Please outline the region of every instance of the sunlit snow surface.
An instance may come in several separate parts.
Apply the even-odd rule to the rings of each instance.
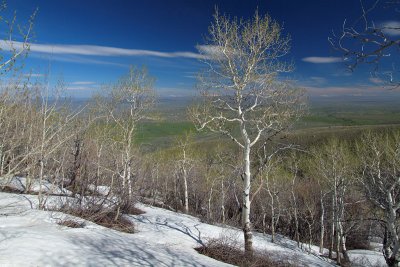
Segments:
[[[59,220],[73,217],[57,212],[36,210],[38,196],[21,195],[5,193],[0,193],[0,266],[230,266],[197,253],[193,248],[198,247],[208,239],[222,236],[237,237],[242,243],[242,236],[239,230],[202,223],[198,218],[140,204],[137,206],[147,213],[129,217],[136,224],[137,234],[127,234],[108,229],[86,221],[84,228],[70,228],[56,224]],[[318,256],[317,247],[312,247],[311,254],[299,249],[293,241],[280,237],[276,244],[271,243],[269,235],[255,234],[254,243],[257,249],[266,249],[275,257],[289,260],[299,266],[334,266],[325,258]],[[372,251],[359,251],[357,255],[365,254],[374,264],[378,260],[384,260],[381,255]],[[56,204],[60,197],[52,197],[47,201],[48,205]],[[85,221],[77,218],[79,222]]]

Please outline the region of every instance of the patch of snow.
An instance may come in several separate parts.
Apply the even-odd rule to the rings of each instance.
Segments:
[[[203,266],[231,266],[198,253],[193,249],[205,243],[211,238],[217,238],[223,236],[237,238],[239,242],[243,242],[243,235],[239,229],[202,223],[198,218],[142,204],[136,206],[147,213],[140,215],[124,215],[134,222],[137,233],[129,234],[118,232],[75,217],[58,212],[42,211],[35,209],[37,205],[37,196],[5,193],[0,193],[0,266]],[[254,245],[256,249],[267,250],[275,258],[289,259],[293,264],[300,266],[336,266],[333,262],[318,255],[318,247],[312,246],[311,251],[306,252],[298,248],[295,241],[290,240],[282,236],[277,236],[277,243],[271,243],[269,235],[254,233]],[[69,228],[56,223],[66,219],[72,219],[85,224],[84,228]],[[47,201],[53,205],[61,201],[61,197],[51,196]],[[360,252],[352,251],[351,256],[357,259]],[[365,252],[365,255],[373,255],[372,252]]]
[[[41,186],[38,179],[32,179],[30,182],[30,186],[28,184],[28,179],[25,177],[20,177],[16,176],[8,179],[1,178],[0,181],[0,186],[7,186],[11,188],[22,192],[23,190],[24,192],[28,185],[29,187],[30,188],[28,188],[30,192],[38,193],[41,189],[43,193],[49,194],[64,195],[72,195],[72,192],[64,188],[61,188],[54,184],[53,184],[46,180],[43,180]]]
[[[375,267],[382,266],[382,267],[387,266],[387,265],[384,259],[382,252],[373,251],[365,250],[349,250],[348,253],[353,266],[366,267],[371,266]]]
[[[90,191],[96,192],[104,196],[108,195],[110,191],[110,187],[108,186],[98,186],[91,184],[88,185],[89,190],[92,190]]]
[[[189,247],[171,244],[158,243],[157,240],[167,240],[172,238],[161,234],[154,241],[145,235],[122,233],[87,222],[85,228],[70,228],[58,225],[56,222],[62,214],[53,212],[31,209],[30,202],[35,201],[35,197],[4,193],[0,193],[0,208],[2,215],[0,219],[0,266],[114,266],[231,266],[199,254]]]
[[[240,244],[244,242],[241,230],[225,226],[219,226],[202,223],[199,219],[195,217],[141,204],[136,206],[147,213],[135,216],[131,216],[139,232],[134,236],[141,236],[153,240],[157,240],[158,244],[163,244],[169,246],[188,247],[193,248],[201,246],[201,244],[206,243],[208,239],[214,238],[218,238],[222,236],[235,237]],[[271,238],[270,235],[265,235],[258,233],[254,233],[253,242],[255,248],[267,251],[273,257],[291,260],[294,265],[303,266],[315,266],[319,267],[330,266],[336,266],[328,259],[318,256],[318,247],[312,245],[312,253],[308,253],[298,248],[296,242],[280,236],[277,237],[276,243],[270,243]],[[160,238],[160,236],[169,236],[166,239]]]

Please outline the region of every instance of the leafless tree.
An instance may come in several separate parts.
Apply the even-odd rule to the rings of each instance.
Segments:
[[[210,27],[206,45],[199,46],[199,50],[204,56],[203,61],[209,67],[199,75],[199,86],[203,99],[202,104],[190,108],[190,114],[198,130],[206,129],[227,136],[242,150],[243,156],[243,183],[242,220],[246,253],[252,256],[252,235],[250,218],[251,171],[251,150],[259,141],[267,138],[285,129],[291,120],[298,117],[303,106],[302,91],[293,87],[287,82],[279,81],[279,73],[291,71],[292,66],[279,60],[289,52],[289,37],[282,36],[282,28],[267,15],[262,17],[256,12],[252,19],[246,20],[228,17],[215,11],[214,20]]]
[[[311,151],[313,156],[314,166],[323,180],[329,185],[331,198],[331,225],[330,238],[331,242],[330,247],[330,256],[332,256],[332,251],[336,251],[337,257],[337,263],[341,264],[341,251],[346,261],[349,260],[346,248],[346,238],[343,226],[345,211],[345,199],[350,186],[353,180],[352,172],[355,167],[353,158],[348,147],[348,144],[337,139],[331,139],[323,146],[317,149]]]
[[[47,81],[47,84],[37,84],[39,87],[37,91],[39,93],[37,118],[34,122],[36,135],[37,140],[33,143],[38,144],[31,148],[35,155],[39,167],[38,176],[40,188],[38,196],[39,200],[39,207],[44,208],[44,200],[41,189],[44,177],[45,177],[45,168],[51,156],[55,154],[66,142],[70,140],[76,135],[76,131],[71,131],[70,129],[74,121],[77,117],[85,108],[85,107],[75,110],[69,110],[68,105],[68,101],[62,98],[62,92],[65,87],[63,82],[58,82],[57,86],[51,87]]]
[[[142,120],[146,117],[146,112],[153,106],[155,99],[155,92],[153,88],[154,80],[145,68],[139,68],[131,67],[129,73],[118,81],[105,95],[97,97],[98,105],[105,113],[111,126],[114,130],[113,137],[121,152],[120,157],[121,161],[120,165],[120,169],[117,170],[122,181],[123,189],[127,194],[130,200],[132,197],[133,176],[132,169],[133,159],[135,155],[134,150],[134,136],[138,126],[138,122]],[[106,90],[110,89],[107,86]]]
[[[400,42],[400,24],[398,23],[400,2],[396,0],[376,0],[368,1],[360,0],[361,16],[352,22],[344,21],[341,32],[328,38],[334,48],[340,51],[343,55],[345,62],[352,71],[360,64],[368,64],[372,66],[372,74],[386,83],[391,86],[400,86],[398,63],[397,60],[399,56]],[[383,18],[375,18],[378,12],[385,13],[385,21],[378,21]]]
[[[400,205],[400,134],[397,132],[391,135],[387,134],[380,135],[371,133],[364,135],[363,141],[358,144],[358,151],[362,160],[362,173],[360,180],[365,190],[366,196],[375,207],[383,213],[384,229],[385,230],[383,242],[383,254],[388,266],[397,266],[400,261],[399,217]]]
[[[184,136],[177,140],[177,144],[179,151],[179,155],[177,159],[177,163],[179,171],[178,172],[181,179],[182,177],[183,196],[184,194],[183,200],[183,204],[185,213],[189,213],[189,199],[188,184],[189,174],[194,165],[193,160],[190,156],[190,146],[192,142],[192,137],[190,133],[185,133]]]
[[[263,171],[260,175],[264,177],[261,178],[266,182],[261,183],[264,185],[263,188],[266,192],[268,197],[267,205],[269,206],[270,214],[271,241],[275,242],[276,233],[276,229],[279,223],[280,219],[282,215],[282,208],[281,199],[282,191],[284,191],[282,184],[282,180],[284,180],[284,176],[282,174],[282,170],[278,167],[281,162],[282,158],[276,156],[269,158],[264,166]]]

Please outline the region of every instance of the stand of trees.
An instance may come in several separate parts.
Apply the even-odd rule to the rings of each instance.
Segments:
[[[284,135],[293,121],[302,115],[304,108],[303,92],[280,78],[278,73],[290,71],[292,67],[279,61],[289,50],[289,38],[282,36],[280,26],[268,16],[259,16],[257,12],[251,20],[231,19],[216,12],[209,33],[208,43],[200,49],[207,52],[203,58],[208,67],[200,76],[199,86],[202,92],[202,103],[191,108],[189,114],[199,131],[205,129],[226,136],[221,139],[208,142],[198,141],[193,133],[186,133],[169,148],[145,154],[135,142],[135,134],[140,123],[149,118],[149,111],[155,101],[154,80],[145,69],[133,68],[115,84],[105,87],[107,93],[97,96],[86,107],[74,108],[59,94],[64,86],[62,82],[52,88],[48,83],[32,83],[21,78],[2,85],[0,96],[0,169],[1,189],[6,190],[15,176],[26,177],[25,193],[30,193],[33,186],[39,185],[39,208],[46,209],[47,195],[55,193],[42,187],[51,183],[55,188],[67,189],[75,198],[73,205],[83,207],[89,212],[99,212],[106,207],[114,210],[113,216],[115,221],[124,213],[130,213],[136,200],[178,211],[193,214],[210,223],[221,223],[241,227],[244,233],[245,249],[248,256],[253,255],[252,230],[271,234],[271,242],[279,242],[279,234],[288,236],[297,241],[297,246],[311,250],[311,244],[319,244],[321,254],[327,247],[329,256],[341,264],[349,260],[347,249],[352,248],[367,248],[371,238],[379,238],[383,244],[383,253],[389,266],[397,266],[400,261],[399,219],[400,199],[400,130],[392,130],[381,133],[372,132],[344,140],[333,137],[323,142],[301,147],[285,141]],[[10,65],[23,53],[13,50],[10,59],[1,58],[0,69],[10,71]],[[32,23],[25,34],[27,42]]]
[[[357,248],[369,248],[369,241],[379,239],[384,245],[384,253],[397,262],[398,236],[399,219],[397,214],[399,199],[398,191],[399,181],[399,147],[400,130],[389,130],[383,133],[371,132],[349,140],[343,140],[333,137],[300,151],[286,150],[273,154],[261,171],[251,179],[255,189],[252,195],[252,211],[250,215],[254,230],[270,234],[273,242],[277,241],[277,234],[288,236],[297,241],[300,248],[309,249],[311,244],[319,245],[322,253],[324,248],[329,249],[329,256],[341,264],[349,260],[347,250]],[[194,142],[185,146],[186,151],[190,151],[191,167],[187,175],[187,183],[182,181],[182,166],[174,164],[176,158],[170,155],[182,155],[182,148],[176,147],[147,156],[144,165],[144,176],[136,182],[141,191],[142,201],[173,210],[188,211],[210,223],[222,223],[242,227],[241,219],[243,211],[241,199],[242,179],[242,169],[241,165],[242,153],[237,147],[231,145],[207,146]],[[260,167],[255,162],[254,167]]]

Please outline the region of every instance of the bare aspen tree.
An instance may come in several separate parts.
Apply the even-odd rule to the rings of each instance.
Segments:
[[[105,96],[98,98],[98,105],[105,110],[112,127],[114,127],[116,136],[115,137],[121,152],[121,169],[118,170],[120,178],[122,179],[123,189],[131,201],[133,194],[132,167],[134,155],[134,136],[138,126],[138,122],[142,120],[146,117],[146,112],[153,106],[155,99],[155,92],[153,88],[154,80],[145,68],[141,68],[131,67],[129,73],[118,81]]]
[[[18,83],[15,85],[9,84],[3,92],[2,98],[4,106],[1,110],[1,114],[0,123],[3,127],[0,133],[2,141],[1,157],[1,168],[0,172],[3,179],[8,180],[17,175],[26,176],[26,183],[24,191],[28,193],[33,178],[38,178],[39,186],[40,190],[38,195],[40,208],[44,207],[44,199],[42,190],[43,180],[46,175],[46,163],[51,160],[53,167],[56,160],[51,157],[58,153],[63,145],[75,135],[68,130],[71,124],[82,110],[73,111],[69,110],[66,106],[58,105],[58,101],[54,98],[50,99],[50,86],[46,86],[40,83],[35,84],[25,83],[22,87]],[[52,177],[51,170],[48,174]]]
[[[227,164],[229,156],[223,154],[221,150],[221,148],[218,144],[218,146],[216,149],[216,160],[214,164],[215,165],[214,167],[218,166],[218,168],[213,168],[216,169],[216,179],[215,179],[218,184],[219,181],[220,185],[220,191],[219,189],[220,197],[220,210],[221,216],[220,214],[221,222],[224,224],[226,221],[226,207],[225,209],[226,201],[226,192],[227,188],[225,180],[227,179],[226,175],[226,171],[227,173],[229,167],[231,168],[234,166]]]
[[[325,225],[327,214],[326,208],[327,204],[327,199],[331,191],[330,185],[330,180],[325,178],[326,179],[320,179],[321,172],[318,166],[322,161],[314,161],[317,159],[311,155],[311,157],[307,157],[303,160],[303,164],[310,174],[311,177],[314,177],[314,179],[309,179],[312,184],[318,185],[317,187],[319,191],[319,204],[320,208],[319,221],[320,226],[319,247],[319,252],[322,256],[324,253],[324,243],[326,228],[325,230]],[[332,250],[331,248],[330,253],[330,258],[331,256]],[[334,229],[334,225],[331,229],[333,228],[333,233],[335,228]],[[312,152],[319,151],[317,149]]]
[[[267,162],[263,171],[262,175],[264,180],[265,180],[265,184],[264,189],[269,197],[268,205],[270,209],[270,214],[271,222],[270,220],[271,237],[271,241],[275,242],[276,233],[276,229],[280,219],[281,215],[281,203],[280,196],[282,188],[279,180],[282,176],[278,169],[278,164],[281,163],[281,158],[277,157],[273,158],[271,157]]]
[[[298,198],[300,201],[302,207],[300,217],[307,226],[308,230],[308,251],[311,252],[311,246],[313,239],[313,227],[316,222],[316,217],[318,202],[316,198],[318,194],[315,192],[317,188],[310,186],[309,181],[301,181],[298,187]]]
[[[84,109],[85,107],[75,110],[70,110],[65,99],[62,99],[62,92],[65,87],[63,82],[59,82],[56,86],[52,87],[47,80],[47,84],[37,84],[38,88],[39,98],[38,108],[35,121],[34,120],[36,136],[35,145],[31,149],[35,153],[34,157],[38,161],[34,164],[38,164],[38,176],[40,189],[38,194],[39,202],[39,208],[44,208],[44,201],[42,187],[45,175],[45,168],[51,156],[55,154],[66,142],[70,140],[76,135],[76,131],[70,131],[70,128],[77,117]]]
[[[381,81],[390,86],[394,86],[398,87],[400,85],[399,70],[396,66],[396,62],[399,56],[400,37],[400,24],[398,23],[400,2],[396,0],[374,0],[370,1],[360,0],[360,16],[350,21],[345,20],[339,33],[328,38],[334,48],[343,54],[344,61],[351,71],[360,65],[366,64],[372,66],[372,74]],[[385,12],[386,22],[382,22],[376,21],[375,17],[378,12]]]
[[[302,105],[302,91],[294,88],[288,83],[279,80],[278,73],[290,71],[293,67],[278,60],[289,52],[289,37],[283,36],[281,26],[267,15],[261,16],[256,12],[253,18],[247,20],[227,17],[215,11],[214,20],[209,28],[209,33],[206,44],[199,47],[199,51],[204,55],[203,60],[208,67],[205,71],[199,74],[199,88],[203,97],[202,104],[190,108],[190,114],[198,130],[206,129],[227,136],[241,149],[243,166],[242,217],[246,254],[251,257],[253,249],[253,242],[250,218],[251,173],[251,155],[252,149],[258,142],[275,134],[285,128],[290,120],[299,116]]]
[[[179,152],[179,155],[177,161],[178,166],[179,170],[179,175],[182,179],[183,195],[183,200],[184,211],[185,213],[189,213],[189,201],[188,182],[189,174],[193,166],[193,159],[190,158],[190,146],[192,141],[191,138],[192,138],[190,133],[185,133],[183,137],[182,138],[177,140]]]
[[[354,166],[354,161],[348,147],[348,144],[344,142],[340,142],[336,139],[332,139],[322,147],[312,151],[314,158],[314,166],[321,176],[328,184],[331,189],[331,225],[330,238],[331,242],[330,247],[330,258],[332,255],[332,251],[336,251],[337,257],[337,263],[340,264],[342,260],[341,252],[347,262],[349,260],[346,248],[346,240],[343,223],[345,212],[345,198],[352,182],[352,174]]]
[[[320,180],[317,181],[320,191],[319,197],[320,207],[320,236],[319,253],[322,255],[324,252],[324,248],[325,228],[325,198],[328,194],[330,192],[326,190],[323,186]]]
[[[294,235],[298,247],[300,247],[300,243],[299,224],[299,211],[298,198],[295,189],[296,188],[299,169],[298,162],[296,158],[296,154],[292,153],[289,159],[290,164],[291,180],[290,194],[291,193],[289,204],[290,202],[291,212],[293,213],[294,221],[295,232]]]
[[[376,208],[382,212],[382,218],[377,218],[384,221],[383,254],[387,264],[391,267],[398,266],[400,259],[400,244],[399,231],[400,221],[399,217],[400,205],[400,199],[399,195],[400,189],[400,135],[398,131],[393,134],[368,134],[364,135],[363,141],[358,144],[358,152],[361,156],[362,174],[360,181],[364,188],[366,195],[369,200]]]
[[[24,91],[27,88],[25,83],[19,79],[16,81],[9,80],[6,84],[0,81],[1,90],[0,101],[1,105],[0,112],[1,143],[0,148],[0,175],[4,178],[9,178],[16,173],[16,169],[20,170],[23,164],[13,164],[17,162],[22,163],[27,163],[28,154],[31,155],[27,150],[26,138],[22,138],[26,132],[24,131],[15,131],[22,121],[21,117],[17,117],[16,114],[22,115],[22,118],[26,119],[29,118],[25,123],[31,119],[29,111],[30,106],[25,109],[22,107],[31,99],[23,99],[22,94],[15,93]],[[0,5],[0,24],[6,36],[5,40],[0,40],[0,74],[3,74],[16,68],[17,62],[23,55],[26,55],[29,49],[29,42],[31,37],[36,11],[31,15],[26,26],[18,24],[15,11],[10,18],[7,18],[7,1],[2,1]],[[24,153],[14,154],[18,150],[24,150]],[[16,39],[23,40],[18,42]],[[22,86],[23,90],[19,90]],[[29,127],[22,127],[25,129]]]

